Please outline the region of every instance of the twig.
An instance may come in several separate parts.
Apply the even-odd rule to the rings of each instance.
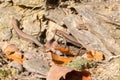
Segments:
[[[112,59],[119,58],[120,56],[120,55],[115,55],[117,56],[112,56],[107,60],[109,61],[114,60]]]

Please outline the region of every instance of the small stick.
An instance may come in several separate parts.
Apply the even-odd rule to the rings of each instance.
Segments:
[[[117,58],[119,58],[120,56],[120,55],[115,55],[117,56],[111,56],[108,60],[109,62],[114,59]]]

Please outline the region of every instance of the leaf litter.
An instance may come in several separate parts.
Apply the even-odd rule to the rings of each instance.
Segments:
[[[103,0],[97,1],[91,0],[87,2],[86,0],[78,0],[80,1],[72,0],[73,1],[67,0],[56,0],[52,1],[50,0],[46,0],[44,1],[46,2],[42,1],[44,3],[41,7],[32,5],[27,5],[20,3],[20,5],[14,1],[13,0],[13,5],[5,7],[14,7],[16,8],[22,12],[17,15],[13,15],[18,22],[19,22],[22,28],[19,32],[18,37],[22,36],[23,37],[32,40],[32,43],[36,43],[34,44],[27,44],[25,43],[30,41],[19,38],[15,38],[14,33],[10,40],[1,40],[1,44],[0,46],[1,50],[0,65],[1,63],[0,70],[0,78],[4,80],[9,79],[16,79],[21,80],[19,79],[36,80],[91,80],[119,80],[119,76],[120,71],[119,70],[120,66],[119,61],[120,46],[119,45],[120,37],[117,37],[118,39],[114,38],[115,33],[113,36],[114,31],[113,31],[114,26],[118,26],[114,30],[119,30],[119,18],[118,20],[119,15],[115,16],[114,13],[119,13],[119,1],[110,1],[112,0],[105,1],[101,1]],[[25,26],[22,21],[25,21],[25,17],[29,17],[30,18],[29,12],[29,9],[32,13],[36,13],[38,15],[31,17],[35,19],[36,20],[30,23],[33,25],[35,21],[41,22],[39,26],[41,31],[36,34],[38,34],[36,40],[34,37],[37,35],[30,35],[26,33],[28,32],[24,32],[24,27],[26,30],[26,27],[30,30],[28,26]],[[12,68],[8,66],[10,63],[14,62],[14,61],[21,65],[16,67],[14,66],[17,64],[11,64],[15,67]],[[23,70],[21,71],[20,72],[18,68],[22,66]],[[39,11],[44,11],[44,13],[42,13],[39,17]],[[98,13],[104,15],[104,17],[99,15],[98,17]],[[8,1],[8,5],[12,3]],[[25,54],[29,54],[26,58]],[[7,2],[1,2],[1,4],[5,3]],[[21,18],[22,13],[24,14]],[[22,4],[24,6],[19,6]],[[11,69],[16,69],[12,71]],[[3,10],[5,9],[2,6]],[[17,17],[15,16],[19,16],[19,18]],[[15,27],[13,30],[15,31]],[[84,50],[83,54],[82,50]],[[1,62],[5,61],[5,63]],[[43,41],[39,42],[41,40]],[[29,15],[27,16],[24,15]],[[5,43],[8,42],[10,43]],[[44,43],[41,42],[46,42]],[[113,57],[112,59],[110,58]]]

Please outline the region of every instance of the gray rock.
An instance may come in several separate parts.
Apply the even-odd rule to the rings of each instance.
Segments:
[[[11,26],[11,15],[14,15],[15,17],[20,18],[20,16],[18,12],[14,7],[11,7],[9,6],[9,7],[1,7],[1,5],[0,5],[0,13],[1,15],[0,15],[0,34],[1,36],[0,36],[0,41],[3,41],[3,40],[9,40],[12,37],[11,28],[13,27]],[[17,12],[18,14],[16,14]],[[15,15],[14,15],[15,14]]]
[[[12,61],[12,62],[8,64],[8,66],[19,70],[21,73],[23,70],[23,69],[22,65],[15,61]]]
[[[47,41],[49,41],[53,38],[55,34],[55,31],[56,29],[63,30],[64,28],[57,24],[51,21],[49,21],[47,30],[46,37]],[[58,39],[58,37],[56,37],[54,38]]]
[[[1,39],[4,40],[10,40],[12,36],[12,33],[10,29],[5,29],[7,30],[2,30],[0,33],[2,37]]]
[[[40,30],[40,26],[39,28],[40,24],[41,23],[37,20],[36,19],[37,14],[34,14],[25,18],[24,19],[23,23],[22,24],[23,29],[24,27],[23,32],[24,32],[28,34],[33,35],[38,34]]]
[[[37,58],[35,59],[27,60],[23,62],[23,67],[30,72],[38,73],[44,75],[46,75],[49,69],[49,67],[44,60],[40,59],[41,58]]]
[[[66,16],[65,12],[61,9],[59,8],[57,8],[53,10],[51,9],[46,11],[46,12],[45,16],[49,19],[56,22],[57,24],[62,25],[63,25],[63,20],[65,16],[66,18]]]

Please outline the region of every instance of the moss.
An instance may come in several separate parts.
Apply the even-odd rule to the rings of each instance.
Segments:
[[[8,74],[9,73],[5,70],[0,70],[0,77],[6,77]]]
[[[12,76],[15,76],[19,74],[18,70],[13,68],[9,68],[7,69],[0,69],[0,80],[2,79],[3,80],[3,79],[6,80],[12,80],[9,78],[12,78]]]
[[[66,67],[67,67],[77,70],[88,69],[89,68],[96,67],[98,65],[94,62],[81,57],[77,57],[76,59],[66,65]]]

